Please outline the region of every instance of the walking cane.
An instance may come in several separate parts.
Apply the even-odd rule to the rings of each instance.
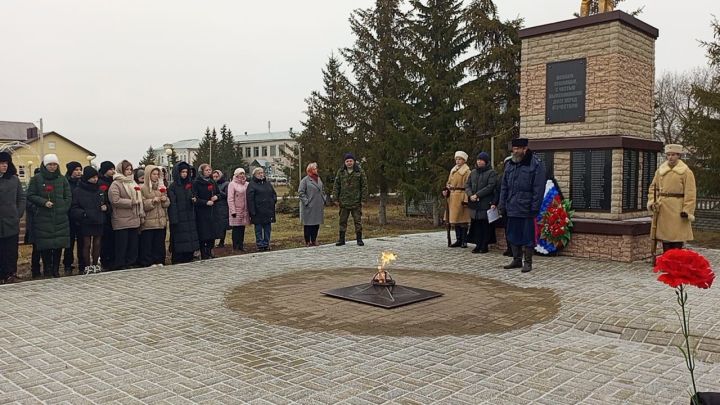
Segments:
[[[657,251],[657,243],[658,241],[656,237],[657,225],[659,211],[658,213],[657,208],[657,196],[659,192],[658,185],[654,183],[654,187],[653,189],[654,193],[653,198],[653,215],[651,227],[651,233],[652,245],[651,249],[652,259],[652,264],[654,267],[656,263]]]

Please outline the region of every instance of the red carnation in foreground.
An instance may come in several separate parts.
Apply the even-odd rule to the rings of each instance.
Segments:
[[[207,190],[209,191],[213,191],[214,187],[212,184],[210,184],[207,186]]]
[[[162,193],[165,193],[167,190],[165,186],[160,186],[158,190]]]
[[[105,184],[103,184],[99,186],[99,189],[104,192],[106,192],[108,190],[108,186]]]
[[[135,187],[134,185],[134,189],[137,191],[140,191],[141,189],[141,187],[137,185]]]
[[[714,280],[715,276],[707,259],[694,251],[685,249],[670,249],[658,258],[653,272],[660,273],[658,280],[674,288],[684,284],[691,285],[704,289],[710,288]]]
[[[48,193],[49,193],[53,191],[54,191],[54,186],[50,184],[47,185],[46,184],[44,190]]]

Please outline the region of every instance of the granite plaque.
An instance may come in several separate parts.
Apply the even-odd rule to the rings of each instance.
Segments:
[[[578,210],[610,211],[612,178],[612,150],[576,150],[571,152],[570,195],[572,202],[573,209]]]
[[[655,172],[657,169],[657,152],[644,151],[643,154],[643,162],[641,182],[642,192],[641,191],[642,199],[642,208],[647,207],[649,189],[653,179]]]
[[[533,151],[533,155],[534,153],[542,163],[545,169],[546,173],[546,179],[550,179],[554,178],[554,151]]]
[[[546,64],[546,124],[574,122],[583,122],[585,118],[586,84],[586,58],[550,63]]]
[[[622,194],[622,207],[623,211],[639,210],[638,203],[639,171],[639,152],[636,150],[623,150],[623,171]]]

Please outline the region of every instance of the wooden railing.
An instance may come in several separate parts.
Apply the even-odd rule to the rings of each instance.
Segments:
[[[720,196],[715,197],[698,197],[696,201],[696,210],[709,211],[720,210]]]

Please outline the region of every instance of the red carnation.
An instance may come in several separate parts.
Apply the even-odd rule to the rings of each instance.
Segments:
[[[167,189],[166,188],[166,187],[162,185],[161,186],[160,185],[158,189],[161,193],[165,193]]]
[[[54,191],[54,186],[50,184],[46,184],[48,185],[45,185],[44,190],[48,193],[50,193]]]
[[[209,191],[213,191],[214,187],[212,184],[208,184],[207,189]]]
[[[137,185],[135,186],[134,187],[135,191],[140,191],[141,189],[141,187]]]
[[[715,276],[707,259],[692,250],[682,249],[670,249],[658,258],[653,272],[660,273],[658,280],[674,288],[684,284],[692,285],[701,288],[706,289],[710,287],[714,280]]]
[[[188,190],[190,190],[192,187],[193,186],[189,183],[185,185],[185,189]]]
[[[106,192],[108,190],[108,186],[105,184],[103,184],[99,186],[99,189],[104,192]]]

